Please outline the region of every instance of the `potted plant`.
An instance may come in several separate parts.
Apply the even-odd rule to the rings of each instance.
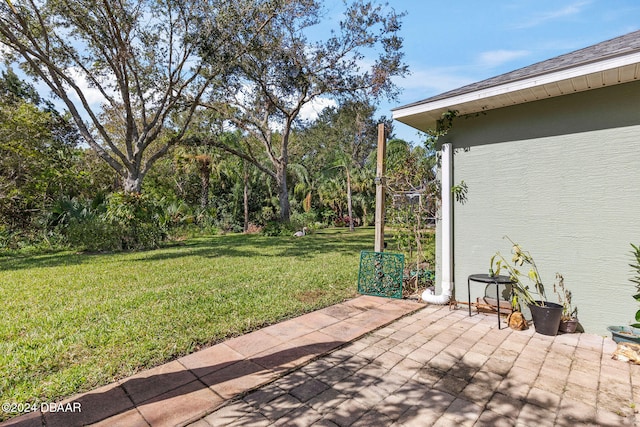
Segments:
[[[578,325],[577,308],[572,305],[572,292],[565,288],[563,276],[556,272],[556,283],[554,283],[554,292],[558,295],[559,301],[563,308],[559,330],[561,332],[570,333],[574,333]]]
[[[494,269],[493,261],[491,268],[495,274],[499,274],[501,269],[505,268],[511,277],[513,297],[512,304],[514,311],[520,311],[520,300],[529,307],[532,317],[536,332],[545,335],[556,335],[559,329],[563,310],[562,305],[547,301],[544,287],[536,264],[530,253],[522,249],[520,245],[512,241],[509,237],[505,236],[512,244],[512,258],[510,264],[498,251],[491,260],[497,259]],[[530,270],[525,274],[519,268],[525,266]]]
[[[629,342],[640,343],[640,316],[640,309],[636,312],[635,317],[636,323],[634,323],[629,326],[610,326],[607,328],[612,334],[612,338],[616,343],[623,342]],[[634,269],[634,276],[629,280],[636,285],[636,291],[633,297],[636,301],[640,302],[640,245],[638,246],[631,244],[633,249],[631,253],[634,261],[635,262],[628,265]]]

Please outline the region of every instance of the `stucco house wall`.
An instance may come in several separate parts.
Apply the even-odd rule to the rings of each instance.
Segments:
[[[578,307],[580,321],[587,332],[606,334],[607,325],[626,325],[633,320],[637,305],[632,296],[636,288],[628,280],[631,275],[630,242],[640,244],[640,82],[632,82],[493,110],[455,118],[452,130],[439,141],[454,144],[453,183],[463,181],[468,185],[467,202],[454,204],[454,269],[455,299],[467,301],[467,275],[488,272],[490,255],[499,250],[509,261],[511,246],[505,235],[519,243],[534,256],[547,289],[548,298],[554,301],[553,286],[556,271],[562,273]],[[484,294],[484,285],[472,284],[471,300]]]

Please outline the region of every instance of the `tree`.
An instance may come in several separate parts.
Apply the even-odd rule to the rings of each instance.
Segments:
[[[387,188],[391,201],[387,206],[387,215],[388,224],[395,229],[394,238],[398,244],[399,249],[408,252],[411,258],[415,252],[417,267],[426,259],[433,263],[432,253],[424,254],[422,242],[425,236],[432,236],[432,233],[425,233],[428,223],[435,218],[437,208],[436,203],[437,197],[436,172],[436,153],[433,147],[435,139],[428,137],[424,147],[420,146],[414,147],[405,141],[398,139],[391,139],[387,145],[387,162],[386,166]]]
[[[307,151],[303,155],[306,164],[310,167],[315,164],[324,169],[338,170],[344,174],[346,194],[346,203],[350,229],[354,230],[353,191],[366,191],[363,169],[367,160],[375,150],[377,142],[377,122],[388,122],[384,117],[376,121],[374,117],[375,107],[367,102],[347,101],[337,107],[326,108],[315,122],[306,128],[300,135],[301,143]],[[361,205],[364,201],[360,197],[359,201]],[[387,123],[390,132],[391,124]]]
[[[252,163],[277,183],[281,221],[288,221],[290,216],[289,190],[287,180],[287,169],[289,162],[289,148],[292,132],[298,124],[301,109],[321,97],[331,97],[335,99],[368,99],[375,102],[381,97],[392,98],[397,95],[397,89],[390,78],[405,75],[408,69],[402,62],[402,39],[398,36],[402,15],[369,1],[355,0],[348,5],[338,30],[324,41],[311,40],[314,27],[322,22],[324,14],[321,1],[309,0],[287,0],[281,13],[267,24],[264,31],[253,40],[246,52],[234,62],[235,72],[224,89],[217,92],[208,107],[217,111],[235,126],[252,135],[262,143],[262,153],[266,154],[266,162],[249,146],[234,148],[217,143],[222,148]],[[364,59],[369,53],[377,56],[370,67],[366,70]]]
[[[43,81],[68,109],[86,143],[119,174],[126,192],[139,192],[143,179],[155,162],[183,137],[201,98],[214,81],[224,74],[228,61],[203,63],[198,55],[198,46],[202,39],[212,40],[209,57],[233,56],[243,52],[239,48],[231,54],[227,51],[228,40],[237,39],[238,28],[251,28],[252,34],[260,30],[275,12],[270,1],[251,0],[234,2],[223,1],[173,0],[43,0],[13,1],[7,0],[0,5],[0,42],[11,50],[13,60],[32,76]],[[100,105],[96,106],[91,97],[95,92],[100,96]]]
[[[76,148],[78,141],[78,135],[68,118],[55,111],[49,103],[43,102],[33,87],[22,80],[10,69],[0,75],[0,225],[4,225],[14,231],[24,231],[32,225],[32,219],[43,213],[55,198],[65,195],[74,196],[81,192],[84,182],[78,179],[81,173],[78,166],[82,152]]]

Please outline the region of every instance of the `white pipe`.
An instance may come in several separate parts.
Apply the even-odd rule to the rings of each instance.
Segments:
[[[439,295],[434,295],[432,291],[428,290],[422,293],[422,298],[425,302],[433,304],[447,304],[452,296],[453,284],[453,228],[452,217],[453,203],[452,199],[453,161],[452,148],[451,143],[446,143],[442,145],[441,172],[441,261],[441,283],[442,293]]]

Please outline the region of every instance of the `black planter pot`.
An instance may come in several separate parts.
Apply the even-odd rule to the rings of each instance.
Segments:
[[[562,305],[550,302],[544,302],[544,306],[540,306],[531,304],[529,306],[536,332],[544,335],[555,336],[558,332],[562,315]],[[543,304],[540,300],[535,302],[539,304]]]

